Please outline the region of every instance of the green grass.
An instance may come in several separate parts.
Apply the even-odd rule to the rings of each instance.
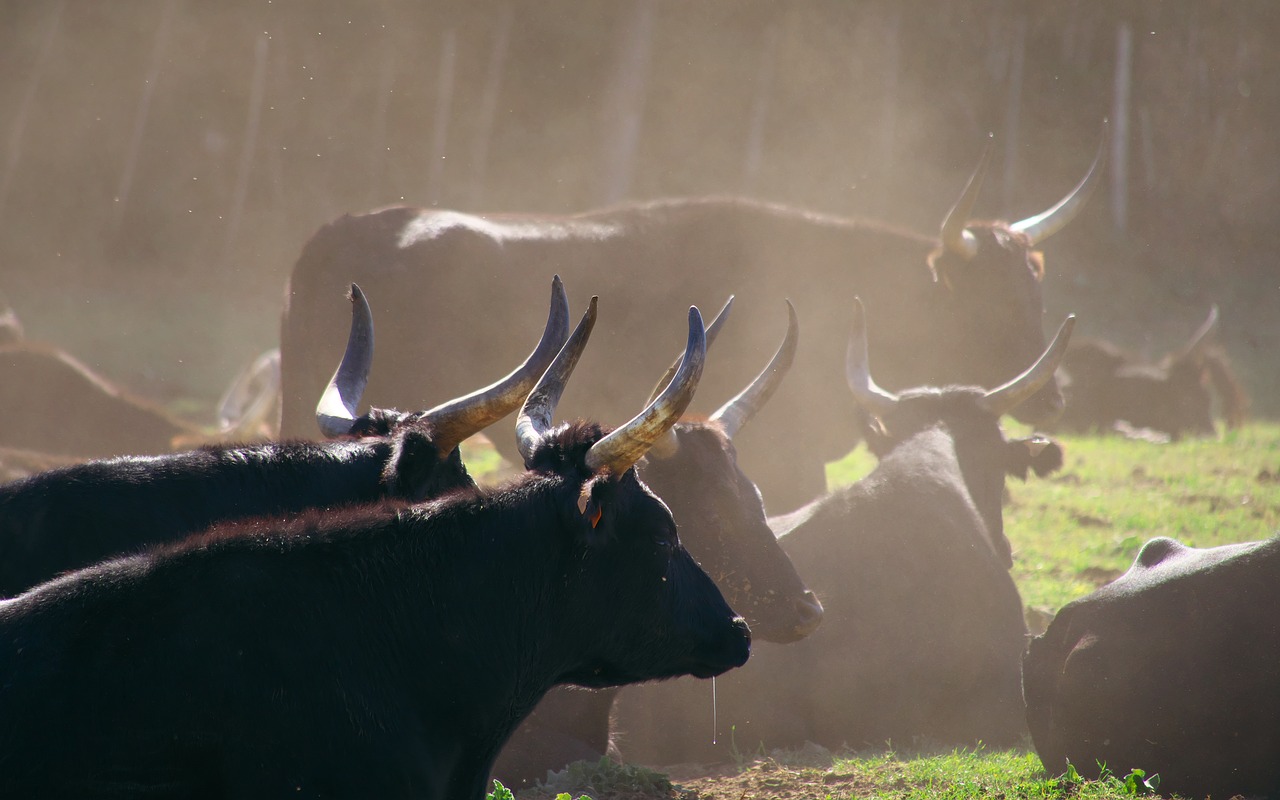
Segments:
[[[1155,536],[1172,536],[1191,546],[1203,547],[1266,538],[1280,527],[1280,423],[1259,422],[1210,440],[1195,440],[1163,445],[1111,437],[1059,437],[1066,451],[1064,469],[1047,479],[1010,480],[1004,526],[1016,552],[1013,574],[1026,604],[1049,614],[1126,571],[1142,544]],[[1002,751],[962,750],[944,752],[888,746],[882,751],[833,755],[820,748],[747,759],[728,775],[678,778],[670,791],[655,783],[645,788],[616,778],[617,768],[601,764],[579,764],[572,781],[530,793],[521,792],[521,800],[558,800],[566,790],[605,800],[611,797],[680,799],[739,798],[944,800],[955,798],[999,798],[1003,800],[1120,800],[1150,794],[1159,777],[1143,775],[1136,764],[1092,782],[1073,774],[1048,775],[1027,742],[1027,747]],[[834,487],[858,479],[875,468],[875,459],[861,447],[841,461],[828,466],[828,481]]]
[[[1005,529],[1015,551],[1014,577],[1027,605],[1052,612],[1125,572],[1142,544],[1155,536],[1171,536],[1191,546],[1203,547],[1266,538],[1280,527],[1280,424],[1259,422],[1225,434],[1218,440],[1191,440],[1163,445],[1112,437],[1058,437],[1066,451],[1064,470],[1046,479],[1030,478],[1025,484],[1012,478],[1008,483],[1010,501],[1005,510]],[[859,478],[874,468],[875,459],[861,447],[843,460],[828,466],[828,481],[833,487]]]

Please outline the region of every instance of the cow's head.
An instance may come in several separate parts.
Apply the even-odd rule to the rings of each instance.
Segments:
[[[905,441],[929,429],[940,429],[952,440],[965,484],[984,517],[991,536],[991,546],[1007,567],[1012,565],[1011,549],[1003,533],[1001,503],[1005,474],[1024,476],[1029,469],[1043,475],[1061,465],[1061,449],[1041,437],[1007,441],[1000,428],[1000,418],[1037,394],[1051,379],[1064,354],[1075,320],[1074,314],[1065,320],[1054,339],[1033,364],[1015,378],[991,390],[973,387],[917,388],[894,394],[879,387],[869,374],[864,312],[860,301],[855,301],[853,328],[847,353],[846,377],[856,403],[869,417],[866,439],[870,449],[882,458]]]
[[[568,601],[590,621],[587,667],[570,669],[561,679],[586,686],[602,686],[688,674],[708,678],[745,663],[750,651],[750,634],[745,621],[730,608],[715,585],[681,545],[674,520],[666,505],[639,479],[633,466],[672,428],[691,400],[705,359],[705,334],[697,308],[690,309],[688,343],[681,367],[666,389],[635,418],[611,432],[585,422],[553,428],[551,423],[556,403],[595,323],[596,298],[584,318],[528,398],[517,421],[517,440],[527,470],[559,480],[559,511],[573,537],[569,573],[562,578]]]
[[[938,294],[937,307],[932,309],[947,336],[936,344],[968,383],[992,386],[1019,367],[1031,362],[1044,350],[1042,281],[1044,273],[1043,255],[1035,247],[1068,224],[1078,214],[1100,180],[1108,133],[1105,125],[1101,144],[1090,171],[1071,193],[1047,211],[1014,223],[972,221],[969,216],[977,197],[992,150],[989,145],[960,198],[942,224],[939,247],[929,256],[929,263],[943,291]],[[1052,378],[1033,396],[1026,399],[1013,414],[1020,420],[1034,424],[1050,422],[1061,414],[1064,404],[1060,388]]]
[[[355,415],[368,380],[373,357],[374,339],[372,313],[363,292],[355,284],[351,284],[352,320],[346,351],[316,408],[317,423],[327,438],[379,439],[388,452],[382,477],[389,495],[414,502],[441,495],[444,491],[471,484],[457,445],[517,409],[568,338],[569,323],[568,300],[558,275],[553,279],[549,315],[541,340],[524,363],[507,376],[488,386],[420,413],[374,408],[359,416]]]
[[[775,392],[794,359],[798,338],[798,323],[793,305],[788,302],[789,324],[785,339],[770,363],[750,384],[703,422],[681,421],[651,449],[640,467],[642,479],[668,504],[677,520],[684,545],[715,582],[732,607],[746,618],[756,639],[786,644],[803,638],[818,628],[823,612],[821,603],[802,581],[768,525],[760,491],[738,466],[733,438]],[[708,348],[731,307],[732,298],[707,329]]]

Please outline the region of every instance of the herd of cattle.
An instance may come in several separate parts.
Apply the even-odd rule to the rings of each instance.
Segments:
[[[610,756],[653,764],[730,759],[732,748],[901,743],[1018,745],[1028,734],[1048,770],[1143,767],[1173,792],[1224,795],[1280,792],[1280,639],[1269,608],[1277,540],[1198,551],[1166,538],[1148,541],[1125,576],[1063,609],[1040,637],[1029,636],[1001,514],[1007,476],[1049,475],[1064,463],[1051,437],[1006,438],[999,423],[1005,413],[1049,430],[1125,430],[1158,439],[1212,433],[1215,405],[1233,426],[1244,417],[1245,397],[1212,337],[1219,311],[1158,366],[1133,362],[1108,343],[1070,341],[1073,317],[1045,344],[1040,242],[1069,224],[1100,178],[1100,157],[1074,191],[1052,209],[1016,223],[971,221],[987,155],[934,238],[738,198],[662,201],[567,217],[484,216],[400,207],[338,218],[308,241],[290,278],[278,352],[259,360],[223,401],[218,428],[234,437],[256,435],[278,405],[279,437],[174,450],[204,434],[114,386],[66,353],[25,339],[14,313],[0,321],[0,461],[21,477],[0,486],[0,617],[0,797],[483,797],[490,777],[521,786],[578,759]],[[519,473],[493,487],[470,477],[458,445],[482,430]],[[863,481],[827,493],[822,468],[862,440],[880,463]],[[723,303],[710,326],[692,306],[682,350],[661,334],[688,302]],[[572,330],[568,286],[593,292],[585,312]],[[351,326],[334,325],[347,286]],[[516,412],[514,437],[495,426]],[[531,353],[524,333],[543,330]]]

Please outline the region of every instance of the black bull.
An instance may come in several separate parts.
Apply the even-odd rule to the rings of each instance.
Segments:
[[[0,605],[0,795],[7,797],[279,797],[480,798],[497,748],[549,687],[566,682],[596,687],[688,674],[709,677],[743,664],[749,653],[749,631],[678,541],[671,513],[636,477],[633,466],[682,414],[698,381],[705,347],[700,317],[692,310],[684,364],[666,389],[635,419],[610,433],[590,424],[551,427],[555,404],[594,323],[594,306],[524,403],[515,431],[527,472],[503,488],[463,490],[421,506],[387,502],[283,522],[261,519],[61,577]]]
[[[1044,634],[1031,642],[1023,664],[1027,719],[1037,752],[1050,772],[1063,772],[1069,760],[1084,776],[1097,776],[1100,762],[1117,775],[1136,768],[1160,775],[1159,790],[1189,797],[1277,796],[1280,791],[1280,626],[1277,622],[1277,575],[1280,571],[1280,538],[1204,549],[1191,548],[1164,537],[1146,542],[1125,576],[1062,608]]]
[[[194,451],[153,456],[127,456],[67,466],[0,487],[0,597],[11,596],[63,572],[181,538],[221,522],[383,500],[419,501],[472,485],[456,445],[517,408],[568,338],[568,306],[560,280],[553,281],[550,309],[541,341],[521,366],[497,383],[429,410],[409,413],[377,408],[358,418],[352,414],[373,359],[373,321],[362,293],[352,285],[352,322],[343,359],[313,417],[335,440],[211,446]]]
[[[401,207],[342,217],[320,229],[306,245],[291,275],[281,330],[283,436],[312,435],[310,407],[341,347],[340,336],[319,337],[335,305],[333,288],[356,279],[378,300],[376,311],[389,333],[389,361],[401,369],[372,377],[368,391],[375,404],[419,406],[428,396],[457,394],[477,368],[513,356],[505,326],[528,322],[522,300],[553,271],[605,298],[614,312],[588,359],[590,374],[609,377],[570,391],[565,408],[590,416],[618,414],[647,389],[642,382],[664,366],[655,347],[640,348],[655,320],[667,318],[685,303],[714,303],[732,291],[745,325],[709,366],[701,395],[728,396],[769,345],[770,316],[782,297],[791,298],[807,330],[789,379],[738,445],[744,469],[755,478],[775,512],[805,502],[825,487],[821,465],[844,455],[857,440],[852,404],[840,381],[847,304],[856,293],[884,314],[870,345],[889,388],[942,383],[993,385],[1032,361],[1043,349],[1042,262],[1033,245],[1057,229],[1078,209],[1099,171],[1096,165],[1057,216],[1010,224],[966,222],[979,181],[974,180],[945,223],[941,240],[759,202],[720,198],[662,201],[564,217],[466,214]],[[1019,410],[1031,422],[1056,416],[1063,401],[1053,382]]]

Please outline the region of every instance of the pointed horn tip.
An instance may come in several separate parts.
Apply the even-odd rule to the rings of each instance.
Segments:
[[[347,293],[347,298],[351,303],[364,298],[364,295],[358,284],[352,282]]]
[[[855,296],[853,300],[852,308],[853,324],[858,327],[865,328],[865,307],[859,296]]]
[[[1075,313],[1069,313],[1066,317],[1060,327],[1058,332],[1055,337],[1055,340],[1060,337],[1065,339],[1070,337],[1074,329],[1077,319]]]

